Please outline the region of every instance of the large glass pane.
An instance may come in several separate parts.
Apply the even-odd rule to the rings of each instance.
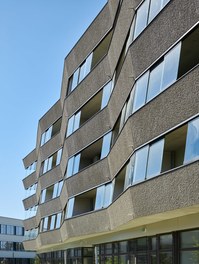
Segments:
[[[150,7],[149,16],[148,23],[150,23],[156,15],[160,12],[161,8],[161,0],[151,0]]]
[[[79,127],[80,123],[81,111],[79,111],[76,115],[75,113],[75,118],[74,123],[73,132],[77,130]]]
[[[113,195],[113,184],[112,182],[108,184],[106,184],[105,189],[104,198],[104,202],[103,207],[105,208],[109,206],[111,204]]]
[[[124,190],[129,186],[132,184],[133,178],[134,169],[135,163],[135,155],[134,153],[132,157],[131,157],[129,162],[127,166],[125,177]]]
[[[80,82],[84,79],[85,75],[86,65],[86,61],[83,61],[85,62],[81,65],[80,70],[79,78],[78,82]]]
[[[52,215],[51,217],[50,230],[53,230],[55,227],[55,221],[56,215]]]
[[[147,163],[148,153],[149,146],[148,145],[144,147],[137,151],[136,150],[135,159],[135,165],[134,170],[133,183],[136,183],[145,180],[146,168]]]
[[[74,114],[71,118],[70,117],[68,121],[67,132],[66,137],[67,137],[71,134],[73,133],[73,129],[74,125],[75,116]]]
[[[52,125],[46,132],[45,142],[46,142],[51,139],[52,129]]]
[[[48,163],[47,170],[48,171],[52,168],[53,156],[52,156],[48,159]]]
[[[48,163],[49,159],[46,159],[43,164],[43,173],[47,172],[48,168]]]
[[[60,228],[61,224],[61,218],[62,214],[60,213],[58,213],[56,219],[56,224],[55,228]]]
[[[162,91],[176,81],[178,73],[179,62],[181,46],[181,41],[179,44],[172,49],[169,53],[165,55],[164,60],[163,78],[162,81]]]
[[[185,154],[184,163],[186,163],[192,161],[193,161],[199,158],[199,117],[188,123],[188,129],[186,141]]]
[[[89,73],[91,69],[91,65],[92,61],[93,53],[91,53],[86,60],[85,67],[85,72],[84,75],[85,73],[84,77],[85,76]]]
[[[149,75],[149,71],[146,72],[146,73],[137,80],[135,87],[135,93],[133,105],[133,112],[134,112],[144,105],[146,101],[146,97],[148,82]]]
[[[104,193],[105,189],[105,185],[98,187],[97,190],[95,204],[95,210],[101,209],[103,207]]]
[[[111,142],[112,132],[110,132],[104,136],[103,139],[101,154],[100,160],[101,159],[102,159],[107,156],[110,150],[110,146]]]
[[[71,218],[73,215],[73,211],[75,198],[72,198],[68,200],[67,209],[66,218]]]
[[[172,249],[172,244],[173,240],[172,238],[172,234],[167,234],[165,235],[161,235],[160,238],[160,249]]]
[[[162,62],[157,65],[156,65],[154,69],[152,69],[150,73],[148,89],[147,96],[147,102],[151,100],[153,98],[160,93],[162,78],[163,66],[163,62]]]
[[[81,154],[79,154],[75,156],[74,165],[73,170],[73,174],[77,173],[79,170],[80,158]]]
[[[73,168],[75,157],[73,157],[75,156],[71,157],[68,161],[67,167],[66,178],[72,176],[73,174]]]
[[[180,264],[198,264],[199,262],[199,250],[195,250],[197,251],[185,251],[181,252],[180,257]]]
[[[112,89],[112,82],[110,81],[109,83],[104,86],[103,91],[101,105],[101,109],[102,109],[107,105],[110,98],[111,93]]]
[[[70,91],[73,91],[77,85],[78,84],[79,72],[79,67],[75,72],[72,77],[72,83],[70,89]]]
[[[57,182],[54,186],[53,190],[53,194],[52,198],[58,197],[57,196],[58,188],[58,184]]]
[[[147,174],[146,178],[149,178],[157,175],[160,174],[162,163],[163,151],[164,143],[164,139],[162,139],[156,142],[151,145],[150,144],[149,152],[147,168]]]
[[[147,24],[148,11],[149,5],[149,0],[145,0],[142,5],[138,8],[136,16],[135,28],[134,33],[134,39],[143,31]]]
[[[56,165],[56,166],[60,164],[62,152],[62,149],[61,149],[57,152]]]
[[[183,248],[193,248],[198,247],[199,249],[199,230],[192,230],[190,231],[185,231],[180,233],[180,247]]]
[[[63,181],[61,181],[58,183],[58,187],[57,196],[60,196],[63,184]]]

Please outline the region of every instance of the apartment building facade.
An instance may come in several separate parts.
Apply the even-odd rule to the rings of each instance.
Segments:
[[[41,263],[100,263],[195,264],[199,264],[199,77],[199,0],[109,0],[101,11],[65,59],[60,98],[39,121],[36,146],[23,160],[28,175],[23,181],[25,189],[31,193],[23,202],[28,216],[24,222],[27,240],[23,243],[26,249],[36,250]]]
[[[29,251],[25,251],[23,245],[24,237],[24,233],[23,220],[5,217],[0,216],[0,263],[5,264],[29,264],[34,263],[35,253],[36,252]]]

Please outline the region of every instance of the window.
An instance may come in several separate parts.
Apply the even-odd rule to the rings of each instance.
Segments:
[[[75,198],[72,198],[68,200],[66,211],[66,217],[64,218],[71,218],[73,216],[73,212],[74,206]]]
[[[36,162],[35,160],[35,162],[30,165],[30,166],[26,168],[26,176],[30,175],[31,174],[36,171],[37,160]]]
[[[42,190],[40,198],[40,203],[43,203],[55,198],[59,196],[61,192],[63,184],[63,181],[61,181],[59,182],[54,184],[43,190]]]
[[[23,236],[24,234],[24,228],[20,226],[16,226],[16,235]]]
[[[147,163],[148,151],[149,146],[148,145],[144,147],[137,151],[136,150],[135,157],[134,174],[133,179],[133,183],[136,183],[145,180],[146,168]]]
[[[160,11],[161,9],[161,2],[163,1],[159,0],[151,0],[150,4],[149,17],[148,22],[149,24]]]
[[[112,182],[105,185],[103,185],[97,188],[97,190],[95,202],[95,206],[94,210],[96,210],[108,207],[111,203],[112,202],[113,188],[113,184]]]
[[[52,169],[60,164],[61,157],[62,153],[62,149],[61,149],[55,153],[43,162],[42,161],[41,170],[40,176],[41,175]]]
[[[124,167],[118,174],[113,181],[114,188],[113,197],[113,201],[117,199],[122,192],[124,191],[125,179],[125,175],[127,168],[128,165]]]
[[[163,151],[164,143],[164,139],[162,139],[150,145],[149,150],[148,159],[147,170],[146,177],[149,178],[157,175],[160,174],[161,170],[162,162]]]
[[[162,79],[162,90],[163,90],[169,86],[174,82],[176,81],[178,72],[179,62],[180,53],[181,47],[181,42],[175,46],[172,50],[165,55],[164,60],[163,81]]]
[[[133,23],[135,23],[134,35],[133,39],[135,40],[146,27],[155,17],[170,0],[145,0],[140,6],[137,10],[135,18]]]
[[[102,159],[107,156],[110,150],[111,143],[111,139],[112,133],[110,132],[104,136],[103,139],[101,154],[100,160],[101,159]]]
[[[135,95],[133,105],[133,112],[134,112],[145,104],[146,100],[147,88],[148,84],[149,72],[148,70],[146,73],[137,80],[135,87]]]
[[[192,264],[199,263],[199,230],[190,230],[188,231],[184,231],[180,233],[180,264]]]
[[[51,139],[54,136],[58,133],[60,132],[61,124],[61,118],[59,118],[56,122],[43,133],[41,139],[41,146]]]
[[[188,123],[188,129],[186,141],[185,155],[184,162],[185,163],[192,161],[193,161],[199,158],[199,118],[197,118],[192,121]]]
[[[10,225],[7,225],[7,232],[5,232],[9,235],[14,235],[15,231],[14,230],[14,226]]]
[[[163,66],[163,62],[160,62],[157,66],[156,64],[152,70],[151,68],[149,79],[148,89],[147,98],[147,102],[154,98],[156,95],[160,93],[160,91],[162,80]]]
[[[133,180],[134,169],[135,165],[135,154],[133,154],[128,163],[127,166],[125,173],[125,178],[124,189],[125,189],[132,184]]]
[[[137,37],[144,29],[147,25],[147,20],[149,4],[149,0],[145,0],[140,7],[139,7],[137,11],[136,18],[134,34],[134,39],[137,38]]]
[[[42,219],[40,223],[40,232],[43,232],[56,229],[59,228],[60,228],[61,224],[61,219],[62,213],[58,213],[58,214],[48,216]]]

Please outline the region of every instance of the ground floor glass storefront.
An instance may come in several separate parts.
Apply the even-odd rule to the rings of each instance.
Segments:
[[[54,264],[58,263],[63,264],[90,264],[94,263],[101,264],[199,264],[199,229],[192,229],[194,230],[179,231],[170,233],[138,238],[129,240],[108,243],[96,245],[92,248],[83,248],[69,249],[65,251],[60,251],[41,254],[39,256],[41,263],[49,263]]]

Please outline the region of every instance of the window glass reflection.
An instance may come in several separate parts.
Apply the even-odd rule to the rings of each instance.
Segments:
[[[152,144],[149,149],[148,163],[147,168],[147,178],[149,178],[155,176],[159,174],[161,170],[162,162],[163,151],[164,143],[164,139],[162,139]]]
[[[142,5],[138,8],[136,18],[136,20],[134,34],[134,39],[141,33],[146,26],[147,24],[147,18],[148,12],[149,0],[145,0]]]
[[[144,180],[145,179],[146,169],[148,153],[148,145],[147,145],[136,152],[134,172],[133,183],[136,183]]]
[[[148,91],[147,98],[147,102],[149,101],[157,95],[160,91],[161,84],[162,80],[163,62],[162,62],[155,66],[155,68],[151,70],[149,80]]]
[[[198,118],[188,123],[188,130],[186,142],[185,154],[184,163],[186,163],[194,160],[199,158],[199,118]]]

